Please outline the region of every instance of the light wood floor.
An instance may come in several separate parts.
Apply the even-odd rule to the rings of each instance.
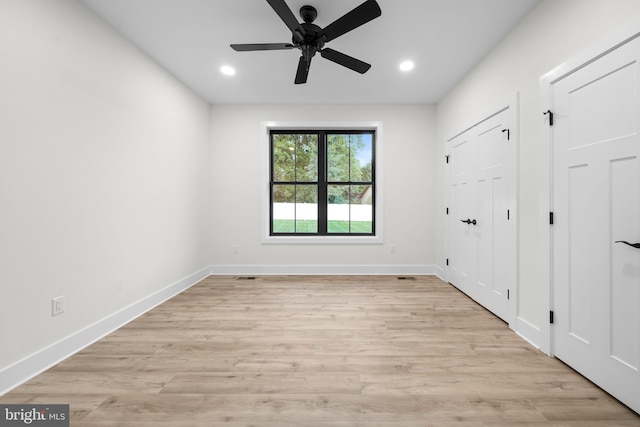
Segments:
[[[259,277],[252,281],[229,277],[211,277],[1,398],[0,403],[67,403],[71,405],[71,425],[96,427],[281,426],[582,426],[640,426],[640,417],[559,361],[543,355],[513,333],[507,325],[448,284],[430,276],[401,281],[394,277]]]

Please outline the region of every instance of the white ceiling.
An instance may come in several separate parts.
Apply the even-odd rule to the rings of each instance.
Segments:
[[[448,92],[539,0],[377,0],[382,10],[382,16],[330,42],[327,46],[372,64],[372,68],[363,76],[316,55],[313,59],[307,85],[293,85],[300,51],[296,50],[252,52],[236,52],[228,46],[232,43],[290,43],[291,33],[265,0],[81,0],[169,71],[212,104],[256,103],[317,104],[396,104],[435,103]],[[311,4],[318,10],[317,25],[323,28],[365,0],[286,0],[296,17],[301,6]],[[413,71],[404,74],[398,70],[399,62],[410,58],[416,64]],[[219,70],[222,65],[231,65],[238,71],[234,77],[223,76]]]

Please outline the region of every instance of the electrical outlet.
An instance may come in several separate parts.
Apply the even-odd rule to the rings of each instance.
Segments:
[[[53,298],[52,301],[52,316],[56,316],[63,313],[65,310],[65,297],[63,296],[58,296],[60,297]]]
[[[390,245],[390,253],[394,254],[395,252],[396,254],[396,245]]]

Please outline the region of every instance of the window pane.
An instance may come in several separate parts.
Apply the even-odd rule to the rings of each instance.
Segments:
[[[327,214],[328,216],[328,233],[373,233],[373,189],[371,185],[328,185],[329,202]]]
[[[328,134],[327,139],[328,146],[327,152],[328,182],[367,182],[372,181],[373,145],[373,134]]]
[[[317,222],[318,222],[317,191],[317,185],[296,185],[295,226],[295,231],[298,233],[317,233],[318,229]]]
[[[318,136],[314,134],[273,134],[273,174],[274,182],[317,182],[318,172]]]
[[[329,185],[328,188],[327,225],[327,231],[330,233],[349,233],[349,185]]]
[[[318,135],[313,134],[309,135],[305,134],[296,135],[295,157],[296,171],[296,176],[295,180],[298,182],[317,182],[318,176]]]
[[[274,233],[291,233],[295,232],[295,185],[273,185],[272,225],[272,229]]]
[[[273,137],[273,176],[274,182],[290,182],[295,181],[295,135],[279,134],[275,134]]]
[[[373,233],[373,187],[370,185],[353,185],[350,190],[350,233]]]
[[[349,135],[328,134],[327,137],[327,178],[329,182],[349,182],[349,168],[350,150]]]
[[[371,182],[373,177],[372,171],[373,157],[373,134],[362,134],[360,135],[352,135],[351,144],[351,156],[356,162],[352,161],[351,174],[351,181],[358,182]]]

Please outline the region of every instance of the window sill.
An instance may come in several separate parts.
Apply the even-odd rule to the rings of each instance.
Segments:
[[[378,236],[360,236],[356,237],[344,236],[267,236],[262,238],[262,244],[338,244],[342,245],[347,244],[384,244],[382,237]]]

